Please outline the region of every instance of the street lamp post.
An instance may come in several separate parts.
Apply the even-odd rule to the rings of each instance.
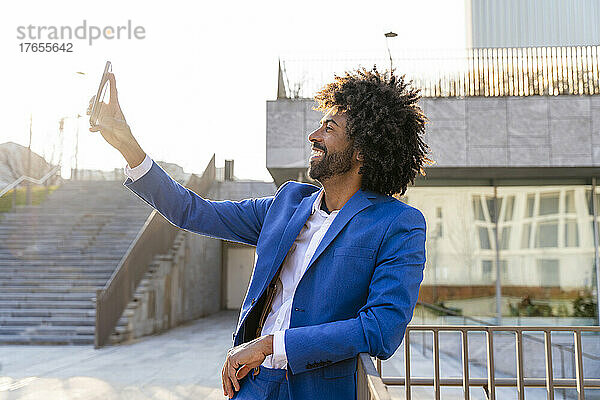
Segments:
[[[388,53],[390,61],[390,76],[392,75],[393,65],[393,61],[391,53],[388,42],[388,38],[391,38],[399,36],[395,33],[390,31],[390,32],[384,34],[386,39],[386,46]]]

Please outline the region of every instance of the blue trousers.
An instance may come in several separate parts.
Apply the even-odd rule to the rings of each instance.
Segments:
[[[285,369],[273,369],[260,366],[256,375],[254,369],[240,380],[240,389],[232,398],[236,400],[289,400],[288,383]]]

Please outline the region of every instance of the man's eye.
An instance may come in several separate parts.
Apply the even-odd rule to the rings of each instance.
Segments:
[[[332,129],[330,126],[326,126],[325,129],[326,131]]]

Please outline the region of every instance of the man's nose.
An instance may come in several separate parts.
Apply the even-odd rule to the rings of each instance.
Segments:
[[[323,140],[322,139],[321,133],[320,130],[322,129],[318,128],[309,134],[308,138],[309,142],[314,142]]]

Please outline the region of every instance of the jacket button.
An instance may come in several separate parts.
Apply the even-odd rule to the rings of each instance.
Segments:
[[[251,305],[254,305],[255,301],[255,298],[252,298],[251,303]]]

